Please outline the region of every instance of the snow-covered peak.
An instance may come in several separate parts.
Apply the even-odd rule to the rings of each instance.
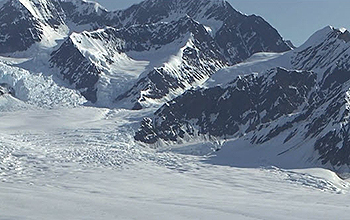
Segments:
[[[302,50],[307,48],[311,46],[312,47],[316,46],[324,42],[333,38],[338,37],[345,34],[350,33],[344,28],[342,28],[338,29],[331,26],[327,26],[317,31],[302,45],[298,48],[298,50]]]
[[[75,5],[78,13],[86,15],[91,14],[93,14],[98,13],[96,14],[100,15],[105,12],[107,12],[107,9],[96,2],[87,0],[59,0],[62,2],[71,3]]]
[[[344,33],[348,30],[346,28],[342,27],[338,29],[343,33]]]
[[[338,29],[331,26],[328,26],[316,32],[301,46],[294,50],[283,53],[258,53],[253,55],[248,59],[243,62],[221,70],[212,76],[204,85],[206,87],[214,87],[218,85],[224,87],[225,87],[239,75],[244,75],[254,73],[263,74],[267,73],[269,69],[276,67],[280,67],[292,69],[312,71],[318,74],[318,79],[320,83],[329,75],[336,70],[341,69],[349,69],[350,45],[350,32],[343,28],[342,29]],[[345,74],[342,78],[346,79]]]
[[[350,51],[350,33],[342,28],[341,30],[330,26],[328,26],[314,33],[305,44],[298,48],[294,51],[292,56],[291,63],[295,69],[300,69],[311,70],[319,74],[318,80],[323,80],[330,75],[332,75],[331,73],[337,70],[343,69],[345,70],[349,69],[348,65],[349,61]]]
[[[0,53],[9,53],[28,50],[32,46],[37,43],[40,43],[39,47],[50,48],[57,45],[56,41],[65,37],[68,32],[68,28],[65,23],[66,16],[58,0],[7,0],[0,9],[0,22],[1,26],[0,33]]]
[[[146,0],[140,3],[140,4],[144,5],[153,6],[164,4],[180,5],[197,3],[200,4],[223,4],[226,2],[223,0],[171,0],[173,1],[165,0]]]
[[[225,5],[226,2],[223,0],[178,0],[173,2],[176,4],[181,4],[179,5],[183,4],[182,5],[186,4],[191,5],[196,4],[210,6],[214,5],[218,5],[222,6]]]

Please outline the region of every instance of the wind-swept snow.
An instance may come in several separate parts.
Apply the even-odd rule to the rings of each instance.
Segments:
[[[260,73],[268,70],[276,66],[282,66],[280,67],[286,66],[290,66],[290,64],[288,65],[288,54],[282,53],[276,53],[260,52],[262,53],[257,53],[253,55],[249,58],[243,62],[235,65],[231,67],[224,68],[215,73],[213,76],[212,75],[202,87],[211,87],[220,86],[224,87],[239,75],[245,75],[255,73]]]

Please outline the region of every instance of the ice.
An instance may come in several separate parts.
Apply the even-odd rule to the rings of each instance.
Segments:
[[[69,32],[69,27],[65,24],[63,22],[56,27],[55,28],[51,27],[48,23],[51,19],[60,19],[56,18],[52,11],[54,7],[50,1],[44,0],[19,0],[20,4],[21,4],[28,10],[30,14],[40,22],[38,27],[42,32],[42,38],[40,43],[34,46],[37,46],[47,48],[51,48],[57,45],[56,41],[61,40],[65,38]]]
[[[46,76],[40,73],[36,74],[30,72],[21,68],[12,66],[4,63],[0,62],[0,83],[5,83],[14,88],[18,101],[13,101],[13,98],[8,99],[7,104],[2,105],[1,108],[13,108],[12,103],[20,103],[20,100],[24,102],[28,105],[35,107],[47,108],[62,107],[74,107],[82,104],[86,102],[86,101],[77,91],[65,88],[60,86],[54,81],[52,76]],[[25,104],[15,104],[15,106],[24,106]]]

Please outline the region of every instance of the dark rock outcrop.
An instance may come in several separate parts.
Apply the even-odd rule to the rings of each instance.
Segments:
[[[175,142],[180,141],[186,136],[196,136],[207,135],[216,137],[235,136],[239,136],[252,131],[257,130],[260,126],[267,125],[271,122],[294,112],[303,104],[307,103],[308,97],[311,91],[316,85],[316,75],[310,72],[306,72],[288,71],[284,69],[278,68],[272,70],[260,77],[253,75],[239,77],[227,88],[216,87],[208,89],[192,90],[188,91],[183,95],[167,103],[155,113],[154,119],[146,119],[142,124],[141,129],[137,132],[135,137],[137,140],[149,143],[154,143],[158,140],[171,141]],[[263,142],[276,136],[281,131],[272,131],[264,137],[260,138],[259,142]]]

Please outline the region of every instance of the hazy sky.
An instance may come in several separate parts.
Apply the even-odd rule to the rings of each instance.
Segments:
[[[328,25],[331,25],[338,28],[343,27],[350,29],[350,0],[228,0],[234,8],[246,14],[256,14],[261,16],[277,29],[285,39],[290,39],[297,47],[305,41],[306,41],[308,37],[316,31]],[[140,0],[96,0],[109,9],[116,9],[125,8],[133,4],[142,1]]]

